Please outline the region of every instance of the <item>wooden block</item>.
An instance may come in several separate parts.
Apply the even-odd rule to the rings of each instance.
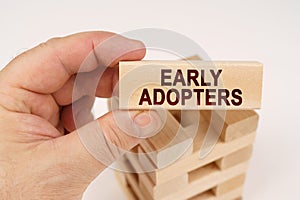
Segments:
[[[155,173],[151,173],[156,177],[154,178],[158,184],[165,182],[172,179],[176,176],[186,173],[206,165],[207,164],[215,161],[221,158],[239,150],[250,145],[254,142],[255,136],[255,132],[252,133],[227,143],[218,142],[215,146],[211,153],[206,157],[203,159],[199,159],[199,150],[195,150],[193,154],[165,168],[155,170]]]
[[[135,170],[134,169],[132,165],[129,160],[125,159],[123,161],[118,163],[121,167],[122,166],[125,171],[121,173],[124,173],[125,177],[126,177],[130,176],[132,180],[133,178],[135,183],[136,182],[138,185],[138,174],[136,173],[131,173]]]
[[[188,199],[189,200],[215,200],[216,198],[216,197],[211,189],[210,190],[203,192],[195,196]]]
[[[172,199],[176,199],[181,200],[189,198],[194,196],[200,193],[216,186],[216,185],[220,185],[226,181],[246,172],[248,164],[248,162],[244,162],[227,169],[221,170],[219,168],[215,163],[211,163],[194,170],[189,173],[189,185],[180,189],[180,190],[166,194],[167,196],[160,198],[165,200]],[[143,179],[139,178],[132,177],[129,182],[133,182],[139,180],[139,192],[144,196],[138,199],[150,199],[145,197],[145,191],[149,192],[144,185],[145,181],[140,181]],[[234,199],[226,197],[232,197],[228,194],[225,195],[222,195],[222,198],[217,198],[213,197],[212,199]],[[173,173],[181,172],[181,168],[177,168],[177,171],[173,171]],[[151,179],[148,178],[148,183],[151,183]],[[137,186],[132,187],[137,191]],[[240,193],[236,197],[242,195]],[[227,143],[219,143],[222,144],[229,144]],[[188,165],[191,163],[185,163]],[[176,192],[176,195],[172,194]],[[142,182],[142,187],[141,185]]]
[[[146,173],[145,174],[150,178],[152,183],[155,185],[157,185],[161,183],[157,180],[157,176],[155,174],[155,170],[157,170],[157,168],[150,158],[144,153],[146,153],[140,145],[139,148],[139,162],[142,168],[143,169],[144,169]],[[186,152],[186,155],[184,155],[178,160],[184,159],[186,156],[191,155],[192,151],[192,148]],[[175,175],[174,177],[172,180],[173,180],[177,178]],[[182,176],[186,176],[184,175],[179,175]],[[162,184],[164,184],[163,182]]]
[[[141,200],[145,199],[145,196],[141,191],[139,187],[139,185],[134,176],[132,175],[134,174],[126,173],[125,174],[126,180],[128,181],[128,185],[132,188],[132,190],[139,200]]]
[[[139,157],[138,155],[139,162],[141,165],[142,169],[146,172],[153,183],[155,184],[157,183],[156,180],[155,171],[157,168],[150,158],[149,158],[146,153],[140,145],[138,150],[139,152]]]
[[[217,166],[208,165],[207,170],[206,168],[204,173],[203,171],[204,170],[200,168],[193,171],[189,173],[189,182],[188,186],[176,191],[161,199],[166,200],[172,200],[176,199],[180,200],[187,199],[194,197],[198,194],[200,194],[220,184],[237,176],[246,172],[248,167],[249,161],[242,163],[227,169],[223,170],[219,170]],[[242,190],[241,193],[234,198],[241,196]]]
[[[161,199],[166,196],[167,196],[171,193],[175,192],[188,185],[188,174],[183,175],[175,178],[167,182],[157,185],[155,185],[147,174],[144,174],[140,173],[139,176],[140,184],[142,184],[146,189],[153,199]]]
[[[181,118],[181,110],[169,110],[169,111],[180,124]]]
[[[198,55],[193,55],[188,57],[187,57],[181,60],[202,60],[200,56]]]
[[[196,136],[193,143],[193,151],[192,155],[191,155],[179,160],[175,163],[165,168],[160,169],[156,169],[155,172],[151,173],[152,179],[158,184],[165,182],[174,178],[174,177],[182,175],[187,172],[191,171],[207,164],[215,161],[221,158],[239,150],[250,145],[254,142],[255,136],[255,132],[248,134],[237,139],[226,143],[219,141],[209,155],[207,155],[204,159],[200,159],[199,155],[199,151],[203,143],[204,138],[207,133],[209,125],[209,123],[201,114],[200,121],[200,125]]]
[[[125,61],[119,63],[119,72],[120,76],[119,83],[119,102],[120,109],[153,109],[163,107],[167,109],[184,110],[194,110],[205,109],[209,110],[216,109],[253,109],[260,108],[261,104],[262,80],[262,74],[263,68],[261,63],[255,62],[221,61],[185,61]],[[173,92],[175,88],[177,92]]]
[[[227,188],[228,190],[222,194],[219,194],[218,196],[214,193],[214,189],[211,189],[188,199],[189,200],[233,200],[233,199],[237,200],[241,200],[243,189],[240,185],[235,185],[235,187],[230,188],[232,189]],[[119,181],[120,184],[128,199],[129,200],[139,200],[134,193],[134,192],[131,187],[122,181]],[[139,189],[143,195],[143,198],[150,199],[148,200],[152,199],[149,194],[145,187],[141,182],[139,185]],[[118,172],[116,175],[118,180],[123,180],[124,174]],[[122,176],[121,178],[118,176]]]
[[[221,169],[226,169],[231,167],[237,164],[245,161],[250,159],[252,152],[253,148],[251,144],[250,146],[248,146],[222,158],[216,161],[217,166]]]
[[[255,111],[251,110],[240,110],[214,111],[204,110],[206,111],[201,111],[201,114],[211,123],[214,128],[220,130],[220,128],[218,128],[223,126],[221,133],[221,139],[226,142],[233,140],[242,136],[246,134],[254,132],[257,128],[258,124],[258,119],[259,119],[258,115]]]
[[[128,200],[138,200],[138,198],[135,194],[130,185],[127,184],[125,176],[123,173],[119,172],[116,171],[115,173],[117,180],[123,191],[127,197]]]
[[[124,175],[126,182],[127,183],[125,188],[123,188],[126,192],[130,192],[130,190],[132,191],[137,200],[141,200],[144,198],[142,193],[139,188],[138,177],[138,175],[134,173],[118,172],[116,172],[116,174],[120,174],[121,173]],[[131,164],[125,157],[121,157],[118,161],[118,163],[121,167],[127,171],[132,171],[134,170]],[[122,182],[124,183],[124,179]]]
[[[219,197],[220,196],[229,192],[230,191],[234,190],[234,189],[239,187],[243,187],[243,183],[244,185],[246,175],[245,174],[241,174],[229,180],[225,181],[225,182],[220,184],[213,189],[214,194]]]
[[[156,166],[159,168],[163,168],[177,160],[179,157],[186,153],[187,149],[191,152],[190,148],[192,148],[193,136],[191,132],[186,132],[185,130],[171,114],[168,111],[167,114],[166,121],[164,126],[160,132],[154,136],[148,138],[140,144]],[[182,155],[179,153],[182,152]]]
[[[146,193],[140,187],[138,174],[136,173],[129,173],[123,172],[124,175],[127,183],[127,188],[128,186],[131,190],[133,194],[133,196],[135,196],[137,200],[152,200],[151,196]],[[131,162],[125,158],[119,160],[118,164],[128,171],[133,171],[134,169]]]
[[[189,181],[190,183],[195,181],[203,179],[205,177],[206,177],[211,174],[218,173],[220,170],[216,164],[214,163],[216,162],[213,162],[206,165],[192,171],[188,173],[189,177]]]
[[[139,161],[138,154],[126,153],[124,156],[127,158],[130,163],[132,167],[133,171],[130,172],[139,173],[144,172],[144,170],[141,165]]]
[[[242,187],[239,187],[232,190],[225,194],[217,197],[218,196],[215,196],[213,192],[210,190],[206,192],[200,194],[196,196],[189,199],[187,200],[241,200],[240,196],[242,195],[243,189]]]
[[[143,182],[140,182],[139,185],[139,187],[144,197],[143,196],[143,200],[154,200],[154,199],[150,194]]]

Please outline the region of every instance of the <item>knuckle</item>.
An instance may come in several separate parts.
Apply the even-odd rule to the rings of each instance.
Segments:
[[[102,131],[104,132],[105,136],[109,142],[118,147],[124,149],[128,146],[128,137],[130,136],[125,135],[125,134],[118,126],[113,119],[114,118],[110,115],[105,117],[101,124]]]
[[[110,130],[111,130],[109,136],[109,138],[114,145],[123,149],[127,146],[127,144],[126,140],[124,136],[124,133],[121,132],[119,128],[116,128],[116,124],[109,124]]]

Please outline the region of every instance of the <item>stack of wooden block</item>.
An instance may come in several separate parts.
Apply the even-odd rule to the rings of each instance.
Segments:
[[[176,151],[176,148],[171,147],[165,148],[164,146],[170,142],[175,136],[178,130],[182,125],[180,112],[168,112],[166,124],[160,133],[146,140],[132,150],[132,152],[141,153],[146,156],[139,157],[132,154],[126,154],[118,163],[132,172],[139,172],[152,167],[153,172],[141,173],[134,173],[116,172],[117,177],[129,200],[135,199],[146,200],[212,200],[216,199],[225,200],[242,199],[243,187],[247,170],[258,123],[258,116],[254,110],[234,110],[226,111],[226,118],[218,117],[221,111],[201,111],[193,111],[200,113],[199,127],[197,131],[196,137],[193,138],[191,147],[187,150],[183,156],[170,165],[165,167],[164,165],[169,156],[168,152]],[[210,153],[204,158],[200,160],[199,153],[200,149],[208,130],[214,130],[220,123],[224,123],[219,140]],[[187,146],[190,143],[184,143],[189,138],[177,136],[174,147],[182,144]],[[146,152],[154,152],[158,149],[157,153],[147,155]],[[211,120],[211,114],[218,116]]]

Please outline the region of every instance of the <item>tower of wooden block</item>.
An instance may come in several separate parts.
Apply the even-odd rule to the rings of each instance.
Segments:
[[[125,167],[133,171],[142,171],[150,166],[155,170],[147,173],[134,173],[116,172],[117,177],[129,200],[134,200],[211,200],[216,199],[225,200],[242,199],[243,187],[247,170],[258,123],[258,116],[254,110],[231,110],[226,112],[226,117],[215,118],[211,121],[211,114],[218,116],[219,111],[195,111],[200,113],[199,128],[191,146],[184,155],[169,166],[161,168],[168,155],[169,148],[162,147],[168,143],[176,133],[176,131],[181,125],[179,112],[168,112],[168,118],[165,126],[160,133],[148,139],[133,149],[133,152],[139,153],[152,152],[159,149],[158,153],[148,156],[138,157],[131,154],[125,154],[119,163]],[[219,140],[210,153],[205,158],[201,159],[198,154],[209,126],[216,127],[218,123],[224,123]],[[177,140],[174,146],[182,144],[187,145],[188,138],[182,137]]]
[[[120,159],[119,164],[124,168],[131,172],[140,172],[145,170],[154,169],[149,173],[128,173],[116,171],[116,175],[129,200],[233,200],[242,198],[243,186],[252,151],[252,145],[254,141],[258,122],[258,114],[253,110],[227,110],[224,116],[224,111],[212,110],[214,111],[202,110],[200,111],[192,111],[184,115],[179,111],[169,111],[164,128],[156,135],[149,138],[133,149],[132,152],[141,153],[145,156],[134,156],[130,153],[126,154]],[[209,154],[200,160],[199,152],[206,135],[215,128],[215,132],[221,132],[217,143]],[[188,132],[184,134],[176,135],[180,128],[188,123],[184,122],[181,116],[185,116],[185,120],[195,123],[194,113],[200,114],[198,130],[196,135],[191,138],[191,134]],[[183,156],[167,167],[164,167],[170,157],[177,147],[187,146],[191,144],[189,149],[185,152]],[[185,60],[201,60],[198,55],[187,58]],[[150,153],[148,157],[146,153],[158,151],[155,153]],[[172,141],[173,146],[167,146]],[[222,125],[222,130],[219,130],[220,124]]]

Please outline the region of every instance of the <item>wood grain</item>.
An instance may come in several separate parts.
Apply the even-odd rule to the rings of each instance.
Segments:
[[[208,110],[204,110],[200,112],[208,122],[210,122],[213,127],[216,131],[221,129],[219,128],[222,127],[221,134],[220,136],[222,140],[226,142],[231,141],[242,136],[250,133],[256,130],[258,126],[258,122],[259,118],[257,113],[253,110],[236,110],[218,111],[214,110],[212,111]]]
[[[220,159],[216,161],[217,166],[221,169],[226,169],[231,167],[235,165],[250,159],[252,153],[252,149],[253,149],[252,145],[251,145],[241,149],[239,149],[239,150],[228,155],[223,157]]]
[[[245,174],[241,174],[220,184],[213,189],[213,192],[215,196],[221,196],[235,189],[236,188],[243,187],[243,183],[244,185],[246,175]]]
[[[120,109],[146,109],[163,108],[171,110],[175,109],[180,110],[193,110],[206,109],[210,110],[223,109],[255,109],[260,108],[261,104],[262,82],[262,78],[263,68],[261,63],[249,61],[245,62],[237,61],[187,61],[181,60],[183,61],[125,61],[119,63],[119,85]],[[182,88],[197,89],[227,89],[231,91],[236,88],[240,89],[242,92],[242,104],[238,106],[231,104],[230,105],[224,104],[210,105],[204,104],[206,96],[202,94],[201,98],[202,105],[196,105],[195,102],[196,95],[193,95],[192,100],[188,101],[187,100],[184,106],[182,102],[175,105],[171,105],[166,101],[161,105],[148,105],[146,102],[139,106],[140,99],[144,88],[148,89],[150,96],[153,96],[153,89],[158,88],[165,91],[174,88],[178,89]],[[201,70],[201,69],[205,70],[207,82],[213,83],[213,77],[208,76],[211,69],[218,69],[222,70],[219,83],[217,85],[203,86],[199,86],[195,84],[188,87],[186,86],[175,85],[169,86],[162,85],[161,74],[161,69],[172,69],[172,78],[178,69],[182,70],[183,77],[186,77],[189,69]]]

